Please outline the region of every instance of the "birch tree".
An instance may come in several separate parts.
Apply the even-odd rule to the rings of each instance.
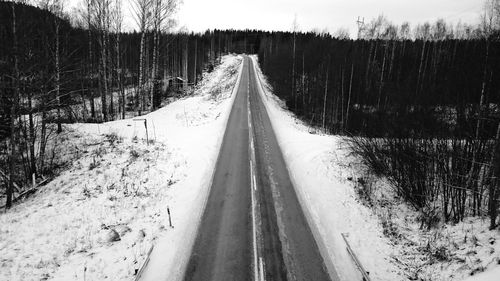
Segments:
[[[39,0],[38,4],[41,8],[49,11],[54,14],[53,21],[54,34],[55,40],[53,48],[53,55],[55,71],[54,76],[54,89],[57,114],[57,133],[62,133],[61,114],[61,106],[62,108],[61,99],[61,67],[60,28],[61,26],[60,17],[62,17],[64,8],[65,0]]]
[[[152,81],[149,83],[150,87],[150,110],[153,110],[155,105],[154,104],[155,85],[158,86],[159,72],[160,48],[160,42],[162,33],[168,30],[171,26],[172,21],[170,20],[171,16],[177,11],[178,0],[151,0],[153,5],[152,11],[153,15],[152,20],[153,44],[153,55],[152,62],[151,73],[150,77]]]
[[[121,63],[120,40],[120,35],[122,31],[123,17],[121,2],[121,0],[115,0],[112,15],[113,32],[115,33],[115,56],[116,54],[115,63],[115,75],[118,89],[119,93],[119,103],[118,107],[121,113],[121,118],[125,120],[126,102],[125,91],[123,83],[123,71]]]
[[[10,208],[12,205],[12,200],[14,188],[15,169],[16,163],[16,149],[17,137],[16,126],[15,122],[17,115],[17,107],[19,102],[20,88],[19,84],[20,78],[18,59],[17,32],[16,5],[14,1],[11,3],[12,15],[12,32],[13,40],[12,44],[13,54],[13,76],[12,80],[13,88],[13,96],[11,99],[10,122],[10,129],[9,152],[9,182],[7,187],[6,196],[6,208]]]
[[[84,0],[84,7],[86,11],[85,17],[86,21],[88,46],[87,77],[88,75],[87,92],[89,96],[91,116],[94,121],[96,117],[95,112],[95,107],[93,90],[94,88],[94,74],[92,44],[92,32],[94,24],[93,23],[92,10],[93,12],[94,2],[96,0]]]
[[[100,46],[99,73],[99,87],[101,98],[102,115],[103,121],[108,121],[108,115],[109,111],[107,101],[110,91],[108,68],[109,52],[109,36],[111,21],[110,13],[112,4],[111,0],[99,0],[94,2],[94,15],[95,23],[98,34],[98,41]],[[111,100],[111,106],[112,104],[112,96],[110,96]]]
[[[481,17],[480,27],[482,31],[484,37],[488,37],[492,35],[494,31],[500,31],[500,0],[486,0],[484,4],[484,8]]]
[[[150,28],[152,20],[152,6],[153,0],[132,0],[132,8],[134,16],[135,21],[138,26],[141,36],[140,43],[140,51],[138,80],[138,84],[136,94],[137,101],[136,106],[138,106],[139,114],[143,110],[145,110],[146,105],[145,80],[144,73],[145,75],[145,61],[146,55],[145,53],[146,35]]]
[[[296,50],[296,33],[298,30],[298,24],[297,17],[295,14],[294,20],[292,25],[293,39],[293,44],[292,63],[292,73],[291,77],[292,90],[292,97],[295,97],[294,105],[296,108],[297,99],[297,95],[295,87],[295,70]]]

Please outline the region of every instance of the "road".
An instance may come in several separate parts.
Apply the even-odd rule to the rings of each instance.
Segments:
[[[329,276],[317,245],[301,207],[293,186],[267,112],[258,91],[257,78],[250,58],[245,57],[240,80],[217,161],[211,189],[183,280],[232,280],[338,280],[338,276]]]

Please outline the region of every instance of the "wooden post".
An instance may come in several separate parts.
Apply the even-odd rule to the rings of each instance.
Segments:
[[[167,207],[167,211],[169,220],[169,224],[172,229],[173,227],[171,219],[171,215],[169,207]]]
[[[147,119],[143,118],[139,119],[133,119],[133,121],[142,121],[144,122],[144,126],[146,131],[146,137],[147,145],[149,145],[148,130],[147,123]]]
[[[147,125],[147,121],[148,120],[144,119],[144,124],[146,132],[146,135],[147,145],[149,145],[148,129]]]

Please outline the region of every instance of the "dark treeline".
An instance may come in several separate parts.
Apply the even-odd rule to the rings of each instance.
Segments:
[[[500,98],[500,43],[484,39],[468,40],[449,39],[445,40],[341,40],[326,34],[306,33],[274,33],[263,37],[259,52],[259,59],[264,72],[269,78],[276,93],[286,101],[288,107],[300,117],[312,124],[322,127],[331,132],[347,132],[372,136],[408,135],[410,131],[416,134],[440,136],[464,136],[474,134],[473,124],[483,91],[486,99],[483,103],[498,103]],[[494,124],[487,122],[490,137],[495,131]],[[449,117],[457,122],[449,123]]]

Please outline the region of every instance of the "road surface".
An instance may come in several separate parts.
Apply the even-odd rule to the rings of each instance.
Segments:
[[[228,280],[338,280],[338,276],[329,276],[323,260],[303,212],[292,184],[280,149],[268,115],[258,91],[257,78],[250,58],[245,57],[240,82],[229,118],[216,166],[211,189],[183,280],[217,281]]]

